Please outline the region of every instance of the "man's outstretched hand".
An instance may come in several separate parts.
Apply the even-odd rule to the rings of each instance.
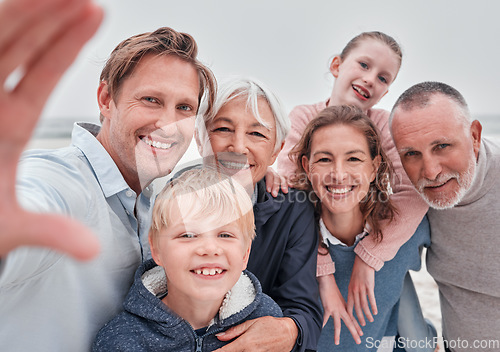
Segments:
[[[85,227],[77,222],[58,215],[36,214],[23,211],[17,203],[15,187],[17,165],[21,154],[29,140],[46,102],[52,91],[64,73],[74,60],[82,47],[94,35],[102,20],[103,10],[89,0],[5,0],[0,3],[0,78],[2,85],[0,93],[0,258],[16,247],[24,245],[47,246],[67,253],[79,259],[88,259],[98,254],[99,244],[94,235]]]

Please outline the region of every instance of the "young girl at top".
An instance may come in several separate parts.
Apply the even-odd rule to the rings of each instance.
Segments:
[[[354,250],[368,237],[373,237],[377,240],[384,238],[385,226],[395,220],[399,210],[393,203],[389,196],[391,187],[388,182],[391,171],[391,164],[381,146],[380,137],[374,124],[365,114],[355,107],[349,106],[335,106],[324,109],[307,126],[302,138],[292,151],[292,155],[296,161],[298,177],[293,177],[294,187],[310,192],[310,198],[315,206],[323,247],[329,248],[321,251],[323,256],[333,257],[336,261],[335,290],[341,301],[346,295],[355,255]],[[420,266],[420,247],[430,245],[429,225],[426,216],[411,239],[402,245],[394,259],[385,264],[375,275],[376,284],[375,291],[379,298],[379,313],[374,322],[366,326],[362,344],[356,345],[352,339],[347,338],[348,331],[344,329],[341,333],[342,342],[340,350],[353,352],[371,350],[393,343],[398,329],[398,306],[407,270],[418,270]],[[335,351],[340,348],[330,343],[333,328],[330,320],[323,329],[318,346],[318,351]],[[422,351],[426,350],[420,341],[411,341]],[[340,325],[340,319],[335,319],[334,325]],[[400,347],[407,347],[405,339]]]
[[[373,321],[372,312],[377,315],[377,307],[374,291],[375,284],[374,280],[375,272],[380,270],[386,262],[394,258],[400,247],[409,240],[422,220],[428,207],[414,189],[403,168],[389,130],[388,121],[389,111],[373,108],[387,92],[399,72],[402,60],[402,50],[393,38],[381,32],[363,32],[351,40],[339,55],[333,58],[330,65],[330,72],[336,78],[329,98],[312,105],[303,105],[295,107],[290,113],[291,129],[282,151],[278,157],[278,173],[289,180],[296,168],[288,154],[301,138],[307,124],[321,111],[326,107],[342,105],[353,105],[359,108],[370,118],[380,131],[382,147],[394,167],[394,175],[391,181],[392,194],[391,199],[398,211],[393,221],[384,225],[383,241],[379,241],[377,236],[365,236],[355,248],[356,258],[353,265],[352,275],[350,280],[347,304],[341,304],[334,292],[334,276],[335,267],[330,257],[319,255],[317,273],[323,305],[325,310],[325,322],[331,314],[331,317],[341,316],[358,343],[361,330],[354,319],[350,322],[346,314],[354,309],[361,325],[365,325],[364,313],[369,321]],[[413,286],[409,275],[406,281]]]

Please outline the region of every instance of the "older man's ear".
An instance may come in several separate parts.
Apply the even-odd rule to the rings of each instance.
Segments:
[[[478,120],[474,120],[471,125],[471,129],[470,130],[473,143],[474,152],[476,156],[476,160],[477,160],[479,153],[479,152],[481,141],[482,126],[481,124]]]

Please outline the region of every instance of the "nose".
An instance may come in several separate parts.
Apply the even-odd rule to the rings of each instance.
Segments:
[[[222,249],[219,244],[217,239],[218,238],[212,237],[203,236],[198,242],[198,246],[196,252],[198,255],[203,256],[214,256],[221,255],[222,253]]]
[[[363,80],[367,86],[372,87],[374,83],[376,78],[376,73],[372,71],[368,72],[366,72],[363,78]]]
[[[347,173],[346,172],[345,166],[340,162],[335,162],[331,170],[331,176],[337,183],[341,183],[346,177]]]
[[[429,180],[436,180],[441,172],[442,170],[441,164],[438,158],[429,155],[425,155],[424,157],[423,155],[422,176],[425,178]]]
[[[244,154],[244,155],[248,154],[248,149],[247,142],[245,138],[245,137],[240,134],[236,133],[235,132],[231,139],[228,147],[228,151],[231,152],[239,154]]]

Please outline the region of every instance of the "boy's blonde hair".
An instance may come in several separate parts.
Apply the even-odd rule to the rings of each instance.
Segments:
[[[160,193],[156,199],[152,216],[152,222],[149,234],[152,244],[157,246],[158,235],[162,228],[168,227],[172,222],[172,210],[177,210],[191,218],[198,216],[200,223],[205,218],[209,217],[217,219],[223,225],[236,222],[245,235],[249,246],[255,236],[255,231],[253,207],[250,197],[242,185],[214,168],[204,167],[199,169],[188,170],[169,182]]]

